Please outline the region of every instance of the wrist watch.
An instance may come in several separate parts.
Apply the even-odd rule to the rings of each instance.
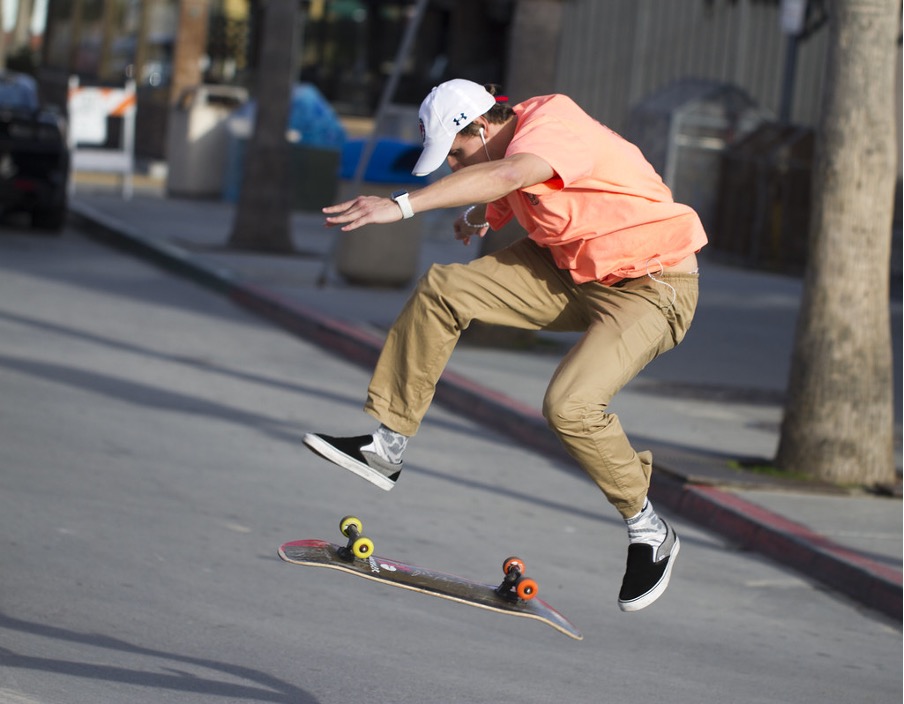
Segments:
[[[390,197],[400,208],[404,219],[408,219],[414,216],[414,212],[409,201],[409,193],[403,189],[392,193]]]

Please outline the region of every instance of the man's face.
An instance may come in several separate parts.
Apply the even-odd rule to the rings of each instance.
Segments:
[[[452,171],[454,172],[468,166],[480,163],[486,163],[488,159],[482,140],[477,136],[466,135],[460,132],[456,136],[451,146],[447,161]]]

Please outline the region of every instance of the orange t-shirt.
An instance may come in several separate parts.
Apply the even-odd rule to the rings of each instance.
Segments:
[[[586,114],[576,103],[562,94],[532,98],[514,107],[519,122],[505,156],[526,152],[542,158],[556,171],[553,179],[513,193],[488,205],[487,220],[497,230],[514,216],[536,243],[550,250],[558,267],[569,271],[576,284],[595,280],[610,285],[624,278],[635,278],[675,264],[702,248],[708,242],[702,225],[693,208],[674,202],[671,192],[638,148]]]

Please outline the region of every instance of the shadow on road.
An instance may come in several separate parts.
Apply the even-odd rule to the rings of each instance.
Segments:
[[[146,648],[116,638],[95,633],[83,633],[59,627],[17,619],[0,612],[0,630],[12,630],[54,640],[75,643],[161,661],[133,668],[21,654],[0,646],[0,664],[6,667],[40,671],[107,682],[116,682],[142,687],[216,696],[237,700],[302,704],[317,704],[318,700],[307,692],[271,675],[238,665]],[[244,682],[227,681],[215,673],[227,676]],[[209,675],[198,674],[198,669],[211,671]],[[193,668],[192,672],[186,672],[186,666]]]

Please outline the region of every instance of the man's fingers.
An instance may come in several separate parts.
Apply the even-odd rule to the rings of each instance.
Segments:
[[[359,220],[367,213],[367,201],[364,196],[359,196],[354,199],[323,208],[322,211],[326,216],[325,221],[326,227],[333,227],[341,225],[346,225],[342,228],[344,231],[361,225],[355,222]],[[352,223],[355,227],[349,227]]]
[[[352,200],[347,201],[322,208],[322,212],[325,214],[332,214],[341,213],[349,209],[358,199],[357,198]]]

